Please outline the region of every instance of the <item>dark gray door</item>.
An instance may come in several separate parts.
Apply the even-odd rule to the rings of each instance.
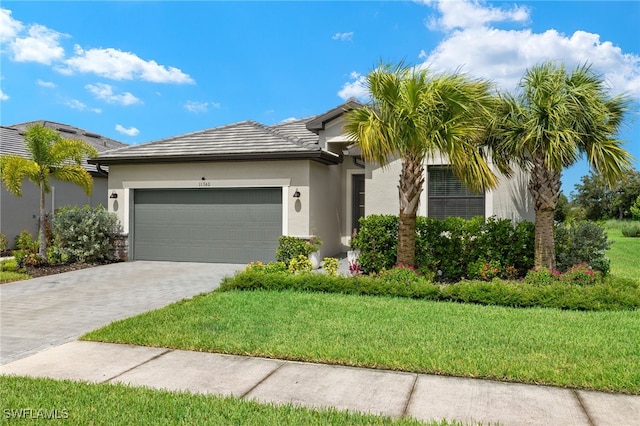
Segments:
[[[352,232],[355,230],[359,230],[359,219],[365,216],[365,178],[364,174],[354,174],[352,177]]]
[[[274,261],[279,237],[282,233],[282,188],[225,188],[221,189],[173,189],[155,190],[139,189],[134,191],[133,232],[133,258],[137,260],[164,260],[227,263],[246,263],[252,261]]]

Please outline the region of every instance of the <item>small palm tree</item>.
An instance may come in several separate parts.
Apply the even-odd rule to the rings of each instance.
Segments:
[[[612,184],[631,170],[631,155],[621,147],[622,141],[615,139],[629,105],[628,99],[623,96],[610,97],[602,79],[593,73],[588,65],[577,66],[570,74],[563,66],[550,61],[534,67],[527,71],[519,85],[520,92],[515,95],[506,95],[501,98],[486,143],[493,151],[493,161],[505,175],[510,175],[512,164],[516,164],[530,172],[529,190],[535,203],[535,250],[534,263],[536,268],[555,269],[554,216],[560,194],[562,169],[572,166],[585,155],[591,167]]]
[[[0,176],[7,190],[18,197],[22,196],[22,184],[26,178],[40,188],[39,225],[39,255],[46,257],[45,218],[45,193],[50,192],[50,178],[54,177],[62,181],[73,183],[81,187],[87,195],[90,195],[93,187],[93,180],[91,176],[81,165],[82,159],[86,156],[97,156],[97,151],[87,143],[81,140],[64,139],[58,132],[39,125],[35,125],[28,128],[24,136],[26,145],[30,158],[13,155],[6,155],[0,156]]]
[[[426,70],[409,69],[401,63],[397,65],[382,65],[368,75],[366,82],[372,100],[361,108],[346,112],[344,131],[358,144],[365,159],[386,168],[392,160],[400,158],[402,167],[399,183],[399,233],[397,262],[414,266],[416,217],[425,178],[424,164],[426,159],[441,154],[447,156],[453,170],[459,178],[473,190],[480,191],[497,186],[497,179],[478,147],[478,140],[482,136],[495,99],[490,93],[491,85],[484,80],[472,80],[461,74],[446,74],[432,75]]]

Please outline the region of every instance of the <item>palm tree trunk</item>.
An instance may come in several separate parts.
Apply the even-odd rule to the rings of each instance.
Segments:
[[[547,167],[543,156],[539,155],[534,158],[529,185],[529,189],[533,197],[535,205],[535,241],[534,266],[536,269],[545,268],[549,270],[554,270],[556,266],[555,248],[554,239],[554,215],[560,193],[561,182],[560,179],[560,172],[552,170]]]
[[[46,245],[45,222],[45,214],[46,216],[45,207],[45,183],[43,179],[40,183],[40,195],[39,218],[39,255],[46,259],[46,253],[47,249]]]
[[[399,202],[400,206],[398,244],[397,263],[411,266],[415,266],[415,246],[416,218],[420,197],[424,182],[424,168],[422,159],[409,154],[402,157],[402,169],[400,177],[399,190]]]

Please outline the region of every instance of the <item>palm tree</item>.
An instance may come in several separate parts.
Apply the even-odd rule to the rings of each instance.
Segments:
[[[50,177],[54,177],[62,181],[73,183],[81,187],[87,195],[90,195],[93,187],[93,180],[91,176],[81,165],[82,159],[86,156],[97,156],[97,151],[87,143],[81,140],[63,139],[58,132],[39,125],[35,125],[28,128],[24,136],[26,146],[31,158],[26,158],[15,155],[6,155],[0,156],[0,176],[8,191],[17,196],[22,196],[22,185],[24,180],[28,179],[40,188],[39,225],[39,254],[46,258],[45,217],[45,194],[50,191]]]
[[[482,80],[472,80],[461,74],[444,74],[432,75],[426,70],[409,69],[401,63],[397,65],[381,65],[367,76],[366,83],[372,100],[365,106],[346,112],[344,131],[358,144],[365,159],[385,167],[397,158],[401,159],[401,173],[399,183],[399,230],[397,262],[414,266],[416,217],[425,178],[424,164],[426,159],[441,154],[446,155],[455,174],[473,190],[480,191],[497,186],[497,180],[477,145],[477,139],[481,137],[495,98],[490,94],[491,84]]]
[[[585,155],[592,169],[603,176],[611,184],[631,170],[631,155],[622,148],[622,141],[614,138],[620,128],[624,113],[628,110],[629,102],[625,96],[610,97],[602,79],[593,73],[588,65],[578,66],[570,73],[562,66],[550,61],[527,70],[519,85],[520,91],[514,95],[504,95],[501,99],[486,142],[493,151],[493,161],[507,177],[511,172],[511,165],[516,164],[530,173],[528,188],[533,198],[535,206],[535,267],[552,270],[556,267],[554,237],[554,214],[560,194],[562,170],[577,162]]]

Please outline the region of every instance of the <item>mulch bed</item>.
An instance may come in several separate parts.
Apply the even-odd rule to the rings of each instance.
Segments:
[[[75,263],[73,264],[52,265],[38,266],[39,267],[28,266],[25,268],[27,274],[34,278],[44,276],[52,275],[60,273],[89,268],[102,265],[97,263],[95,264]]]

